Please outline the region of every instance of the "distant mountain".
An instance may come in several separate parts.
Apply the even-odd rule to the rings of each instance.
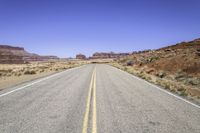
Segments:
[[[24,48],[20,47],[15,47],[7,45],[0,45],[0,63],[3,64],[13,64],[11,63],[17,64],[22,63],[26,63],[34,61],[42,61],[53,60],[57,60],[60,59],[56,56],[43,56],[36,54],[27,52]]]
[[[91,59],[103,59],[114,58],[118,58],[126,56],[130,54],[131,53],[121,53],[107,52],[97,52],[93,54],[92,57],[88,57]]]

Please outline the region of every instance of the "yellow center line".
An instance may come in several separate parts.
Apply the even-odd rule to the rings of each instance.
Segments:
[[[90,82],[90,86],[87,99],[86,108],[85,114],[84,117],[83,124],[82,133],[87,133],[88,123],[89,115],[90,107],[91,95],[92,89],[93,85],[92,87],[93,83],[94,72],[93,70],[92,77]]]
[[[88,127],[89,116],[90,108],[90,104],[92,95],[93,93],[93,108],[92,123],[92,133],[97,133],[96,115],[96,67],[93,71],[92,76],[90,83],[90,86],[87,99],[86,108],[86,109],[84,117],[83,124],[82,133],[87,133]]]
[[[96,118],[96,67],[95,70],[94,77],[93,90],[93,120],[92,133],[97,133],[97,129]]]

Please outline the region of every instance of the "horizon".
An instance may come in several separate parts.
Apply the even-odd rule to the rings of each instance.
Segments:
[[[149,50],[155,50],[169,46],[175,45],[180,43],[185,42],[193,41],[197,39],[200,39],[200,38],[196,38],[194,39],[185,41],[181,41],[174,44],[165,45],[165,46],[153,49],[146,49],[134,51],[127,51],[123,52],[125,51],[121,52],[109,51],[98,51],[94,52],[90,55],[86,55],[82,53],[77,53],[73,56],[67,57],[60,57],[56,55],[52,55],[48,54],[50,55],[46,54],[48,55],[43,55],[36,53],[31,52],[29,51],[25,48],[23,47],[18,46],[20,45],[13,46],[15,45],[4,44],[0,44],[0,46],[8,46],[22,48],[27,52],[33,54],[37,54],[41,56],[56,56],[60,58],[76,58],[76,55],[81,54],[85,55],[87,58],[91,57],[94,55],[92,54],[99,53],[112,53],[110,52],[117,53],[129,53],[142,51]]]
[[[185,41],[190,41],[200,37],[199,31],[200,27],[200,14],[198,8],[200,1],[196,0],[187,0],[183,1],[179,0],[167,1],[154,0],[150,2],[146,0],[138,0],[134,1],[128,0],[124,1],[120,0],[102,1],[74,1],[70,0],[66,1],[58,1],[52,0],[48,1],[44,0],[43,1],[33,0],[28,1],[24,0],[17,1],[11,0],[2,0],[0,7],[0,44],[22,47],[27,51],[31,53],[35,53],[41,55],[54,55],[63,58],[74,57],[80,53],[85,55],[88,57],[97,52],[126,52],[139,51],[149,49],[156,49],[171,45]]]

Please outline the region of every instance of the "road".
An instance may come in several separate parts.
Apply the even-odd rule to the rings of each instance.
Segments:
[[[200,133],[200,107],[192,104],[166,92],[150,84],[127,73],[110,66],[101,64],[91,64],[68,70],[46,78],[22,84],[15,87],[6,89],[0,92],[0,133]]]

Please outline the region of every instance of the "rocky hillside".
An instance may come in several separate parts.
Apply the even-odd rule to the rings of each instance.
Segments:
[[[173,45],[155,50],[149,50],[137,52],[135,52],[131,55],[117,59],[116,61],[123,69],[135,74],[149,81],[160,85],[167,89],[177,92],[184,95],[195,96],[199,97],[200,99],[200,39],[198,39],[188,42],[182,42],[175,45]]]
[[[35,54],[30,53],[25,50],[24,48],[20,47],[15,47],[7,45],[0,45],[0,63],[3,64],[18,64],[25,63],[33,61],[44,61],[52,59],[59,59],[58,57],[54,56],[42,56]]]
[[[190,75],[196,75],[200,76],[200,39],[196,39],[196,40],[188,42],[184,42],[174,45],[162,48],[155,50],[150,50],[142,52],[134,53],[132,55],[121,58],[118,61],[123,64],[127,64],[131,62],[133,66],[142,67],[154,68],[156,70],[162,70],[172,74],[177,73],[175,72],[181,71],[186,73]]]

